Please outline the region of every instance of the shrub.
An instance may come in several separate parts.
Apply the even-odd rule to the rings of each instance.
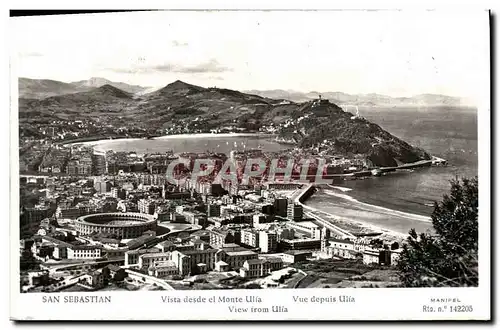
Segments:
[[[407,244],[403,244],[403,249],[398,264],[400,272],[400,278],[404,286],[409,287],[469,286],[478,286],[478,184],[477,177],[472,179],[452,180],[450,194],[444,196],[440,203],[436,203],[431,218],[436,234],[424,233],[418,234],[414,229],[410,230]]]

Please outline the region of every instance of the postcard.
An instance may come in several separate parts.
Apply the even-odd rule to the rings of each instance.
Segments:
[[[490,48],[488,11],[366,10],[199,10],[193,9],[45,15],[10,18],[11,161],[11,318],[18,321],[41,320],[485,320],[491,319],[490,210]]]

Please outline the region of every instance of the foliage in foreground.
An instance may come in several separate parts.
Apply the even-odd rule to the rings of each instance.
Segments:
[[[436,203],[431,217],[435,233],[424,233],[418,234],[414,229],[410,230],[408,240],[404,245],[398,265],[403,286],[408,287],[436,287],[459,286],[478,286],[478,181],[476,177],[472,179],[452,180],[450,194],[444,196],[440,203]]]

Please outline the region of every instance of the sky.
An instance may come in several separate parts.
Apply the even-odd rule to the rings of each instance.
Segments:
[[[227,11],[162,11],[155,12],[117,13],[11,18],[11,58],[13,70],[21,77],[59,80],[68,82],[97,77],[145,86],[160,87],[177,80],[207,87],[214,86],[242,90],[263,90],[276,89],[327,92],[340,91],[353,94],[378,93],[393,96],[408,96],[424,93],[442,94],[477,99],[485,85],[485,73],[488,69],[488,17],[486,12],[414,11]]]

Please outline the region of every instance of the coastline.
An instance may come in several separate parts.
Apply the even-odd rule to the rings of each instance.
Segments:
[[[365,237],[375,237],[380,238],[383,240],[394,242],[393,241],[403,242],[407,238],[408,234],[403,233],[386,228],[381,227],[358,220],[354,220],[332,214],[328,212],[311,207],[307,205],[304,205],[305,208],[315,212],[323,214],[326,218],[325,220],[331,223],[336,226],[349,232],[354,236]],[[363,233],[367,235],[359,235]]]
[[[354,219],[320,209],[306,204],[308,199],[313,196],[315,192],[308,194],[304,197],[304,192],[309,189],[301,188],[299,195],[295,197],[295,201],[304,207],[305,210],[308,210],[309,215],[313,217],[319,217],[333,226],[331,227],[337,227],[341,233],[343,230],[352,236],[369,237],[373,234],[378,233],[372,237],[378,237],[384,240],[402,242],[407,239],[408,233],[394,230],[393,229],[382,226],[375,225],[358,219]],[[410,217],[422,217],[419,221],[429,221],[425,217],[400,211],[384,208],[382,208],[386,211],[397,213],[403,213]],[[367,204],[362,202],[356,201],[357,202],[377,208],[380,206]]]
[[[270,137],[275,136],[274,134],[262,133],[190,133],[188,134],[176,134],[159,136],[148,139],[144,138],[138,138],[130,137],[111,139],[100,139],[77,142],[70,142],[61,144],[64,146],[82,145],[93,146],[97,146],[106,143],[111,143],[129,141],[152,140],[160,140],[179,139],[202,138],[216,137],[214,138],[234,137],[255,136]]]
[[[344,199],[353,203],[383,211],[390,212],[399,216],[413,220],[427,222],[431,222],[431,218],[428,216],[418,215],[420,214],[406,212],[385,207],[373,204],[366,203],[352,197],[346,194],[336,193],[332,191],[325,190],[325,193],[328,195],[339,198]],[[348,187],[346,191],[352,190]]]
[[[275,134],[261,133],[192,133],[188,134],[179,134],[167,135],[153,138],[153,140],[158,140],[182,138],[201,138],[214,137],[218,138],[223,137],[233,137],[256,136],[272,136]]]

